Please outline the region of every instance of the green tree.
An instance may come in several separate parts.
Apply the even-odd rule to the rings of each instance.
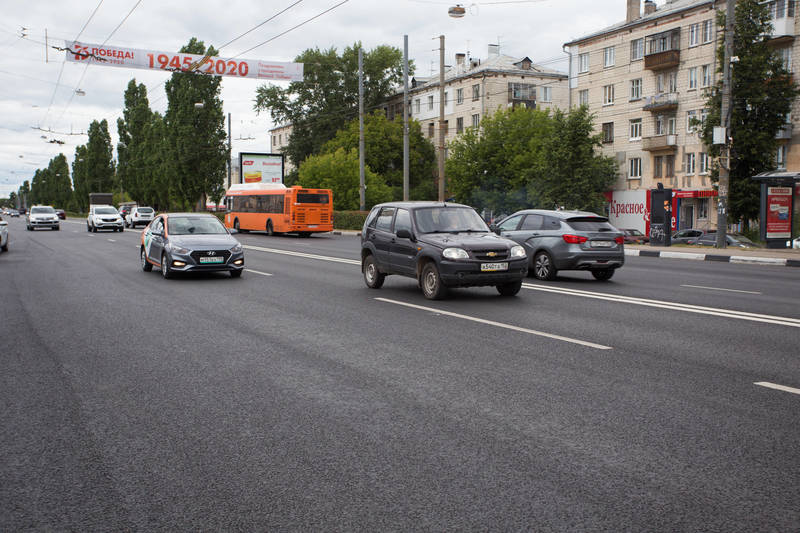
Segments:
[[[16,208],[17,206],[18,197],[16,192],[12,191],[9,195],[7,205],[10,207]]]
[[[319,153],[324,143],[331,139],[351,119],[358,116],[358,51],[361,46],[360,42],[344,49],[340,56],[334,47],[323,51],[318,48],[308,49],[295,58],[295,62],[304,63],[304,80],[299,82],[293,82],[285,89],[272,85],[264,85],[257,89],[254,109],[258,112],[269,111],[273,120],[280,124],[291,124],[293,128],[285,153],[296,167],[310,155]],[[382,45],[363,53],[364,91],[365,109],[369,110],[377,107],[394,92],[395,88],[402,80],[402,52],[394,47]]]
[[[123,117],[118,119],[117,124],[119,139],[117,146],[117,176],[122,188],[126,191],[137,201],[143,201],[147,186],[144,176],[147,172],[146,162],[147,156],[145,141],[146,130],[152,120],[152,112],[149,106],[146,86],[142,84],[137,85],[133,78],[129,83],[124,95],[125,107],[123,113]]]
[[[20,202],[20,208],[27,208],[30,204],[29,194],[31,189],[29,180],[25,180],[18,190],[18,195]]]
[[[402,200],[403,188],[403,126],[401,120],[389,121],[381,110],[365,116],[364,124],[365,150],[365,163],[372,171],[381,176],[393,190],[393,200]],[[409,123],[409,164],[410,200],[430,200],[436,197],[434,182],[436,163],[435,149],[432,143],[423,136],[420,123],[412,119]],[[322,153],[332,153],[341,148],[347,151],[359,148],[359,121],[356,119],[349,122],[329,141],[322,148]]]
[[[309,157],[302,163],[299,169],[299,179],[304,187],[315,188],[324,188],[332,190],[334,209],[339,210],[358,210],[360,206],[360,190],[359,161],[357,149],[348,151],[340,147],[335,152]],[[378,203],[392,200],[392,191],[382,178],[367,167],[365,171],[365,201],[367,209]]]
[[[93,191],[90,190],[88,163],[88,145],[81,145],[76,147],[74,160],[72,166],[73,195],[70,210],[74,212],[87,210],[89,203],[88,194]]]
[[[741,220],[746,224],[759,216],[760,187],[750,178],[758,173],[776,168],[777,133],[784,125],[798,92],[798,88],[774,47],[770,45],[771,25],[768,3],[757,0],[738,0],[735,12],[733,54],[740,59],[732,67],[732,101],[729,132],[730,146],[729,216],[732,221]],[[701,126],[702,139],[712,157],[719,157],[722,147],[713,144],[713,127],[720,124],[722,80],[707,93],[707,118]],[[717,51],[720,74],[724,63],[724,40]],[[721,10],[717,18],[719,28],[725,26],[725,14]],[[712,169],[712,180],[718,181],[719,168],[717,162]]]
[[[171,201],[177,201],[181,207],[195,209],[207,193],[218,189],[224,181],[229,154],[224,126],[224,116],[220,97],[221,77],[197,73],[175,72],[165,86],[168,102],[168,107],[165,115],[166,131],[170,145],[170,171],[167,177],[170,181]],[[212,47],[206,48],[203,42],[193,38],[179,52],[214,56],[219,53]],[[196,107],[195,103],[203,103],[203,108]]]
[[[166,123],[160,113],[156,112],[151,115],[150,120],[144,129],[144,134],[142,166],[140,177],[142,190],[142,198],[138,200],[157,209],[168,209],[174,203],[180,203],[179,196],[176,190],[171,192],[171,147],[169,142]],[[171,200],[172,195],[176,198],[175,202]]]

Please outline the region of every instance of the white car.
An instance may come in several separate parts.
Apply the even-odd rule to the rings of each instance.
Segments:
[[[26,215],[26,220],[27,230],[31,231],[37,228],[49,228],[52,230],[60,230],[60,221],[54,208],[50,206],[39,205],[35,205],[30,208]]]
[[[800,237],[796,237],[792,242],[792,248],[795,249],[800,249]]]
[[[4,220],[0,219],[0,250],[4,251],[8,251],[8,241],[9,237],[8,230],[8,222]]]
[[[137,206],[132,208],[130,212],[125,217],[125,225],[128,227],[134,228],[139,225],[145,226],[153,220],[154,216],[154,210],[150,207],[141,207]]]
[[[124,223],[116,208],[110,205],[91,205],[89,213],[87,217],[87,231],[92,232],[96,232],[102,229],[108,229],[121,232],[124,230]]]

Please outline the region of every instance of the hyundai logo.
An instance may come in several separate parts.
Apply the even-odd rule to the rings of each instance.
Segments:
[[[217,253],[214,251],[208,251],[207,254],[209,256],[213,256]]]

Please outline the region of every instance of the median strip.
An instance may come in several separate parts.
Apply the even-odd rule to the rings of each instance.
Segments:
[[[325,261],[356,265],[361,265],[360,261],[356,260],[319,255],[300,252],[249,245],[243,245],[243,248],[250,250],[286,255]]]

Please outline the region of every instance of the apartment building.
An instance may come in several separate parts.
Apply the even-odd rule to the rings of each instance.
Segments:
[[[626,19],[622,22],[565,44],[565,50],[570,56],[570,96],[572,105],[586,104],[596,115],[596,128],[603,137],[603,152],[617,159],[620,166],[619,178],[614,185],[611,209],[634,214],[616,222],[645,231],[647,224],[647,191],[660,183],[674,190],[677,197],[673,206],[673,228],[680,229],[689,227],[716,228],[716,194],[709,176],[711,161],[699,136],[695,121],[706,117],[706,90],[718,82],[716,49],[724,38],[724,29],[716,26],[716,12],[725,9],[725,0],[667,0],[660,5],[650,0],[627,0]],[[773,43],[790,68],[796,36],[793,0],[769,1],[773,16]],[[777,167],[800,170],[800,148],[792,139],[792,123],[787,121],[787,127],[778,134],[781,144],[775,155]],[[793,117],[800,117],[800,112],[792,112]]]
[[[270,153],[283,153],[283,151],[288,144],[290,136],[292,132],[292,125],[288,124],[275,127],[269,130],[270,142]],[[294,166],[288,157],[284,157],[284,172],[287,173],[293,170]]]
[[[566,74],[534,64],[529,57],[514,57],[501,54],[499,45],[488,45],[488,57],[484,60],[461,53],[455,54],[455,65],[445,68],[445,139],[448,143],[467,128],[479,126],[483,118],[492,114],[495,110],[516,106],[523,106],[539,109],[568,108],[569,95]],[[409,93],[410,117],[421,123],[423,134],[439,147],[439,106],[440,96],[439,75],[427,77],[414,76]],[[391,119],[402,115],[403,95],[402,90],[386,103],[387,116]]]

